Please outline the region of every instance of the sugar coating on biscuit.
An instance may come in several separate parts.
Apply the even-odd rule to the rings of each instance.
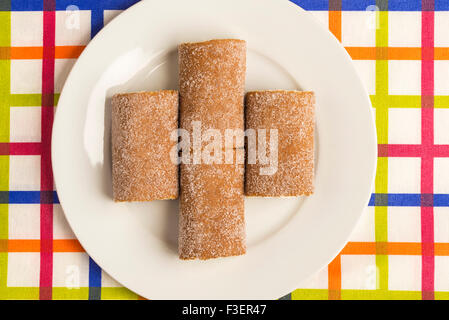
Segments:
[[[245,180],[245,195],[260,197],[287,197],[305,195],[311,195],[314,190],[314,130],[315,122],[314,117],[315,97],[313,92],[290,91],[279,90],[275,91],[256,91],[247,93],[245,103],[246,129],[265,129],[268,143],[271,129],[278,129],[278,158],[277,171],[271,175],[262,175],[260,169],[268,166],[257,162],[253,164],[246,163]],[[269,156],[269,146],[266,151]]]
[[[178,195],[178,166],[170,159],[170,151],[177,143],[170,140],[170,133],[178,128],[178,91],[165,90],[156,92],[147,92],[127,93],[114,95],[111,100],[112,118],[111,136],[112,140],[112,174],[113,196],[114,200],[119,202],[128,201],[148,201],[166,199],[176,199]]]
[[[243,165],[226,164],[214,165],[203,164],[197,165],[187,165],[181,164],[181,183],[180,202],[179,235],[178,241],[179,249],[179,255],[181,259],[206,259],[239,255],[246,253],[245,232],[243,183]]]
[[[246,42],[242,40],[230,39],[225,39],[194,43],[181,43],[178,48],[179,56],[180,117],[180,127],[191,132],[193,121],[201,121],[203,130],[212,129],[219,130],[223,136],[226,129],[240,129],[243,133],[244,127],[244,96],[246,65]],[[243,147],[243,143],[239,145],[232,146],[238,148]]]
[[[244,164],[206,164],[180,164],[180,211],[178,244],[180,259],[206,259],[239,255],[246,253],[244,210]],[[194,122],[200,121],[202,130],[215,129],[224,137],[227,129],[244,131],[244,95],[246,64],[246,42],[242,40],[225,39],[194,43],[186,43],[179,45],[180,127],[192,134]],[[223,145],[224,149],[243,154],[244,142],[236,139],[230,143]],[[200,147],[202,151],[205,146],[205,142]]]

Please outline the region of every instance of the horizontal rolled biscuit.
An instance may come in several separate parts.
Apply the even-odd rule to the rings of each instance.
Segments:
[[[265,153],[267,158],[265,163],[261,163],[260,153],[261,149],[258,145],[256,162],[252,163],[250,153],[256,150],[247,144],[247,159],[245,175],[245,192],[246,196],[263,197],[286,197],[306,195],[311,195],[314,190],[314,130],[315,122],[314,117],[315,97],[313,92],[290,91],[277,90],[279,91],[256,91],[247,93],[245,103],[246,130],[254,130],[258,144],[265,138],[266,144]],[[270,137],[275,135],[273,130],[277,130],[277,155],[270,158]],[[269,163],[268,159],[273,161]]]
[[[112,147],[112,173],[113,197],[115,201],[147,201],[167,199],[176,199],[178,195],[178,165],[171,160],[170,153],[171,149],[176,146],[176,141],[170,141],[170,133],[178,128],[178,91],[165,90],[156,92],[144,92],[117,94],[112,97],[112,125],[111,129]]]

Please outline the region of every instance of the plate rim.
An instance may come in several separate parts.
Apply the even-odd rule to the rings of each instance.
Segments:
[[[89,53],[90,49],[95,46],[97,42],[100,42],[103,38],[115,24],[120,24],[126,17],[131,15],[146,3],[152,2],[154,0],[144,0],[134,4],[122,12],[105,26],[92,38],[76,61],[69,73],[66,82],[66,84],[80,63]],[[292,9],[307,15],[313,20],[315,25],[328,33],[333,40],[339,44],[340,50],[350,62],[350,65],[359,82],[363,84],[362,80],[357,72],[350,56],[338,40],[334,36],[331,32],[319,23],[318,19],[294,2],[289,0],[281,0],[287,2],[291,5]],[[377,159],[378,155],[377,144],[377,135],[374,114],[371,101],[366,87],[362,85],[366,102],[370,107],[369,109],[371,116],[372,139],[374,139],[373,150],[373,172],[371,172],[371,181],[370,190],[372,190],[374,185],[377,167]],[[362,215],[363,210],[361,210],[356,221],[346,239],[328,262],[319,269],[321,269],[333,260],[341,251],[348,242],[352,233],[357,225]],[[85,245],[85,240],[78,237],[77,232],[73,227],[70,217],[67,215],[65,210],[63,210],[66,219],[76,237],[88,255],[92,258],[93,257]],[[52,159],[57,159],[57,153],[55,140],[60,139],[56,130],[52,130],[51,145],[51,153]],[[54,177],[55,189],[60,190],[61,181],[58,177],[57,170],[55,170],[56,161],[52,161],[52,168]],[[57,117],[62,113],[59,103],[54,116],[53,128],[58,127],[56,124],[61,123],[61,116]],[[137,288],[129,288],[126,284],[125,287],[142,296],[147,296]],[[67,92],[65,83],[60,95],[60,102]],[[291,282],[289,292],[294,291],[299,284]],[[112,272],[108,272],[109,268],[97,263],[100,267],[112,276]],[[365,202],[368,206],[371,195],[371,191],[366,197]],[[268,2],[278,3],[280,0],[261,0]],[[59,197],[61,206],[64,207],[62,197]],[[112,277],[121,284],[123,283],[115,277]],[[308,278],[312,276],[314,274],[309,274]],[[319,272],[318,268],[315,272]]]

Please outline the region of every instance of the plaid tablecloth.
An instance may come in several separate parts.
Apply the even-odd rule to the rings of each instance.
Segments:
[[[335,260],[305,284],[282,299],[449,299],[449,0],[293,0],[299,5],[308,10],[327,26],[346,48],[368,89],[376,115],[379,154],[377,175],[371,201],[349,243]],[[89,40],[114,16],[138,1],[134,0],[0,0],[0,299],[139,299],[137,295],[122,287],[104,272],[86,254],[67,225],[54,188],[50,154],[51,130],[55,107],[67,74]]]

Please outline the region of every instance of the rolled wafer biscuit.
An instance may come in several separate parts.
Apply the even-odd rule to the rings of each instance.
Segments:
[[[195,43],[187,43],[179,45],[180,128],[187,130],[192,136],[196,124],[200,123],[201,129],[205,131],[211,129],[218,131],[222,138],[222,153],[231,152],[243,154],[244,139],[225,140],[227,130],[235,130],[243,135],[244,127],[244,90],[246,66],[246,42],[241,40],[226,39]],[[206,259],[244,254],[246,249],[245,242],[243,163],[237,165],[235,161],[231,164],[222,163],[180,164],[180,188],[179,253],[180,259]],[[202,151],[208,142],[202,141],[199,147]]]
[[[178,48],[179,56],[180,117],[180,127],[191,132],[194,121],[200,121],[203,130],[214,129],[219,130],[224,138],[226,129],[244,131],[244,93],[246,66],[246,42],[242,40],[226,39],[194,43],[181,43]],[[238,142],[227,143],[228,147],[240,148],[244,146],[243,139]]]
[[[257,136],[257,158],[255,163],[250,163],[250,151],[254,152],[254,148],[247,146],[247,161],[245,173],[245,195],[259,197],[284,197],[306,195],[311,195],[314,190],[314,129],[315,123],[314,119],[315,97],[313,92],[287,91],[277,90],[279,91],[257,91],[247,93],[245,102],[246,130],[253,129]],[[267,143],[265,151],[267,156],[266,160],[270,159],[270,139],[273,129],[277,129],[277,164],[269,163],[262,164],[259,157],[260,153],[259,143],[262,137],[260,129],[266,129],[265,139]],[[272,170],[263,170],[272,167]]]
[[[148,201],[166,199],[176,199],[178,195],[178,167],[170,157],[170,150],[176,145],[176,141],[170,141],[170,133],[178,128],[178,91],[165,90],[156,92],[144,92],[117,94],[112,97],[112,126],[111,130],[112,140],[112,167],[113,197],[115,201]]]
[[[180,196],[179,236],[178,241],[180,259],[205,259],[241,255],[246,252],[244,209],[244,185],[243,164],[180,164],[180,183],[181,187]],[[244,149],[236,149],[235,153],[244,153]]]

